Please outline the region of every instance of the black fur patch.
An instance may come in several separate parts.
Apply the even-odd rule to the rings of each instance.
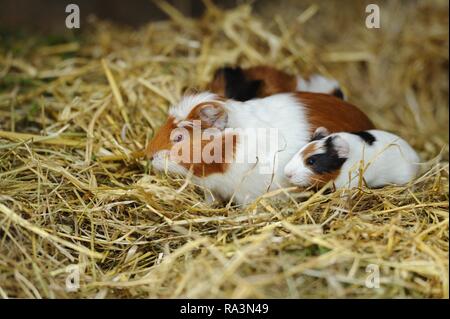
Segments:
[[[365,142],[370,145],[372,145],[376,140],[375,136],[372,134],[366,131],[361,131],[357,132],[352,132],[350,133],[358,136]]]
[[[324,146],[327,152],[319,154],[315,154],[311,156],[306,159],[306,163],[315,173],[319,174],[330,173],[335,171],[341,168],[344,163],[348,158],[340,158],[336,150],[334,149],[332,141],[333,137],[328,137],[325,142]],[[315,162],[310,165],[308,163],[311,159]]]
[[[345,97],[343,91],[339,88],[338,88],[334,90],[332,94],[332,95],[341,99],[345,99],[343,98]]]
[[[233,68],[231,67],[225,67],[221,69],[221,71],[225,80],[225,94],[227,98],[234,99],[238,101],[246,101],[258,97],[258,92],[263,82],[259,80],[247,80],[243,71],[240,67]]]

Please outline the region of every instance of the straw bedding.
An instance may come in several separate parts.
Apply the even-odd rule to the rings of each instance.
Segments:
[[[204,16],[195,20],[185,17],[164,2],[158,2],[171,20],[150,23],[135,31],[93,19],[81,36],[50,44],[32,37],[3,39],[0,54],[0,296],[34,298],[170,298],[174,297],[313,298],[392,298],[448,298],[448,1],[381,2],[382,28],[375,30],[366,29],[364,6],[353,2],[334,1],[316,4],[305,2],[264,3],[254,13],[247,4],[225,12],[205,0],[208,8]],[[277,201],[269,193],[245,208],[224,205],[208,206],[204,201],[201,190],[183,180],[154,174],[147,162],[135,156],[165,119],[169,105],[176,102],[186,88],[204,88],[215,69],[225,64],[254,65],[263,63],[294,73],[310,74],[317,72],[337,78],[352,102],[362,108],[379,127],[399,134],[412,144],[426,163],[420,176],[407,187],[363,188],[345,192],[295,192],[291,189],[283,190],[288,201]],[[79,273],[79,288],[68,292],[66,283],[75,270]],[[374,269],[379,269],[379,288],[371,288],[367,281]]]

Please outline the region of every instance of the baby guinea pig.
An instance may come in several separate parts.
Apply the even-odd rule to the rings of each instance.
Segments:
[[[416,176],[419,166],[419,157],[412,147],[403,139],[393,134],[379,130],[370,130],[350,133],[342,132],[329,135],[328,131],[323,127],[318,127],[314,133],[311,141],[297,152],[284,168],[285,175],[291,183],[303,187],[314,185],[321,187],[332,179],[336,188],[353,188],[359,185],[361,171],[367,187],[380,187],[391,184],[402,185],[407,183]]]

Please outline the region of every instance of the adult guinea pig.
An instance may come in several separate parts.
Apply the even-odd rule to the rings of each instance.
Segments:
[[[146,148],[145,153],[156,171],[192,176],[192,181],[209,190],[207,200],[215,198],[226,200],[232,199],[239,204],[245,204],[270,190],[288,186],[288,182],[283,173],[283,168],[296,152],[309,141],[312,133],[317,127],[326,126],[333,132],[363,130],[373,128],[372,122],[356,107],[333,96],[315,93],[288,93],[242,102],[221,98],[217,95],[209,92],[205,92],[198,94],[185,96],[178,104],[170,107],[168,120],[155,135]]]
[[[416,176],[419,166],[419,157],[412,147],[403,139],[389,132],[378,130],[371,130],[348,133],[342,132],[329,135],[328,130],[322,127],[317,129],[313,136],[312,141],[299,150],[284,168],[285,175],[292,184],[304,187],[312,185],[322,186],[332,179],[336,188],[353,188],[358,186],[360,182],[360,173],[363,172],[363,179],[368,187],[380,187],[391,184],[402,185],[406,184]]]
[[[344,100],[344,95],[337,81],[316,74],[306,79],[300,76],[294,76],[269,66],[256,66],[245,69],[238,67],[227,67],[219,68],[215,73],[213,79],[209,85],[209,88],[212,92],[225,97],[240,101],[244,101],[259,97],[264,97],[279,93],[288,92],[298,92],[296,91],[321,93],[333,95]]]

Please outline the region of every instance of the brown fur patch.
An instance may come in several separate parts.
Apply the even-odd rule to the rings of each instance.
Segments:
[[[300,92],[297,92],[296,96],[306,109],[306,115],[311,127],[310,128],[311,135],[317,128],[322,126],[328,129],[329,133],[340,132],[362,131],[376,128],[365,114],[355,106],[347,102],[328,94]]]
[[[340,169],[334,171],[333,172],[321,174],[315,174],[310,177],[311,181],[312,184],[317,187],[322,187],[331,180],[335,180],[339,175],[340,173]]]
[[[307,158],[311,155],[316,151],[316,143],[310,143],[312,144],[308,144],[308,146],[301,152],[300,156],[305,159]]]
[[[190,162],[180,163],[178,164],[189,170],[192,169],[194,175],[200,177],[205,177],[217,173],[224,173],[227,169],[230,163],[233,161],[238,138],[236,134],[232,133],[225,134],[221,134],[220,138],[206,140],[202,140],[201,143],[194,143],[192,137],[190,140]],[[208,143],[214,143],[218,150],[220,149],[221,154],[214,154],[214,152],[210,153],[211,156],[218,160],[210,163],[205,163],[203,160],[199,163],[194,163],[194,152],[202,152]],[[231,154],[227,154],[225,153],[231,149]],[[217,150],[213,146],[210,150]]]
[[[194,143],[193,136],[193,129],[188,127],[184,128],[189,131],[190,138],[185,140],[185,142],[189,142],[190,156],[189,161],[180,163],[178,164],[188,169],[192,169],[194,174],[199,177],[206,176],[216,173],[224,173],[227,169],[229,163],[233,161],[238,138],[236,134],[232,133],[226,133],[222,134],[220,139],[201,140],[201,143]],[[156,152],[163,150],[171,150],[173,144],[170,138],[172,130],[177,128],[173,117],[169,117],[167,121],[157,132],[153,138],[148,144],[144,152],[146,158],[151,159]],[[217,154],[217,156],[221,155],[217,161],[210,163],[206,163],[202,162],[198,163],[194,163],[194,152],[197,151],[202,151],[211,140],[214,143],[219,143],[217,149],[221,148],[221,154]],[[231,150],[231,154],[226,154],[226,150]],[[212,151],[211,157],[215,155]],[[212,148],[213,151],[216,149]]]
[[[225,77],[223,72],[216,72],[216,74],[210,84],[209,83],[208,89],[212,92],[222,96],[225,96],[226,90],[226,82]]]
[[[268,66],[255,66],[245,70],[246,77],[250,80],[258,80],[262,81],[262,86],[258,93],[258,97],[264,97],[279,93],[288,92],[295,92],[297,84],[296,77],[284,72]]]
[[[170,139],[170,135],[173,129],[177,128],[176,127],[173,117],[169,117],[166,122],[156,133],[152,139],[148,144],[144,152],[146,158],[151,159],[156,152],[162,150],[169,150],[172,146],[172,142]]]

